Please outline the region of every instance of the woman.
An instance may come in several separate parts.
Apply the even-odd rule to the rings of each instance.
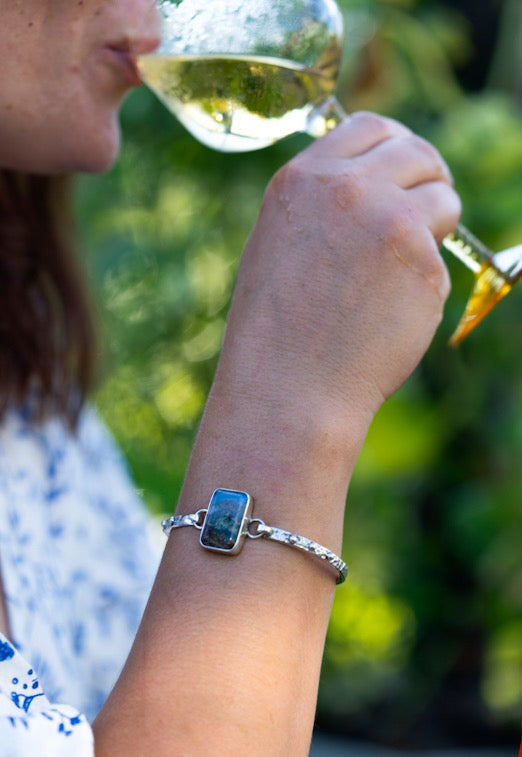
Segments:
[[[0,75],[1,256],[5,294],[2,307],[3,422],[0,464],[2,515],[0,550],[6,600],[0,624],[0,741],[10,754],[51,754],[92,754],[93,736],[97,755],[306,754],[309,747],[324,638],[337,574],[334,566],[270,540],[248,541],[241,553],[230,557],[201,548],[193,528],[176,529],[170,536],[142,620],[121,675],[109,693],[132,638],[137,606],[145,599],[154,560],[145,538],[145,520],[105,433],[91,410],[81,409],[87,387],[91,339],[80,287],[52,200],[57,176],[72,171],[102,171],[112,164],[119,147],[117,115],[122,98],[137,82],[134,56],[156,46],[154,28],[135,33],[150,0],[15,0],[0,7],[0,42],[4,57]],[[439,322],[450,285],[438,251],[438,241],[455,227],[460,210],[447,168],[436,151],[397,122],[360,113],[292,159],[272,180],[242,259],[221,356],[178,506],[179,515],[205,509],[217,487],[251,494],[256,502],[253,517],[340,551],[346,489],[368,426],[381,403],[401,385],[422,357]],[[86,720],[101,706],[91,728]]]

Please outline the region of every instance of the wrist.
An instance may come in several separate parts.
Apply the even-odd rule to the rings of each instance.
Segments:
[[[316,306],[324,323],[316,323],[306,315],[304,306],[297,308],[281,302],[281,282],[269,278],[266,282],[254,266],[253,272],[245,265],[246,272],[240,268],[214,385],[221,392],[233,391],[236,397],[246,397],[249,402],[278,406],[278,412],[286,412],[298,423],[300,418],[308,419],[312,412],[318,428],[338,433],[343,448],[349,449],[354,436],[365,437],[368,427],[385,398],[378,381],[379,372],[370,360],[372,352],[358,333],[348,341],[345,334],[351,327],[352,313],[336,309],[333,319],[327,316],[327,302],[321,300]],[[283,288],[292,288],[292,283],[283,281]],[[306,300],[308,292],[302,291],[301,299]]]
[[[333,549],[339,549],[348,483],[371,420],[354,412],[351,421],[339,418],[325,406],[305,404],[298,398],[275,393],[267,397],[250,385],[248,392],[235,382],[221,380],[218,375],[211,391],[191,460],[178,511],[182,513],[206,506],[214,489],[220,487],[249,491],[256,498],[258,515],[277,526],[301,533],[328,544]]]

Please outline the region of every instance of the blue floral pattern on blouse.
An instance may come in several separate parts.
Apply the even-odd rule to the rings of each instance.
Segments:
[[[117,448],[91,407],[86,409],[76,435],[70,434],[61,421],[54,419],[36,426],[27,413],[10,411],[0,428],[0,564],[12,639],[0,635],[0,754],[15,757],[36,754],[91,757],[94,753],[90,722],[115,682],[135,634],[158,563],[160,547],[160,528],[153,539],[150,520],[132,485]]]

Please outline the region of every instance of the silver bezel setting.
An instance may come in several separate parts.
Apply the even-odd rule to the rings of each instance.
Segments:
[[[207,509],[200,533],[200,545],[204,548],[211,551],[232,555],[238,554],[242,549],[247,532],[247,528],[253,509],[253,498],[246,492],[222,488],[218,488],[213,493]],[[210,545],[204,542],[205,529],[214,515],[214,509],[220,506],[215,502],[222,493],[234,498],[238,498],[238,494],[244,501],[240,524],[238,527],[236,538],[231,548],[223,548]]]

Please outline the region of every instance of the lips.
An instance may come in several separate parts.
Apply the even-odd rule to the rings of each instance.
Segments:
[[[136,36],[132,35],[112,42],[107,43],[104,49],[108,62],[118,69],[120,73],[129,85],[133,87],[140,86],[143,82],[139,70],[137,62],[138,56],[148,54],[154,51],[158,46],[161,40],[158,29],[151,29],[149,33],[141,34]]]
[[[109,45],[105,48],[106,58],[111,65],[118,70],[124,80],[132,87],[139,87],[143,82],[139,72],[135,55],[131,50],[129,44],[121,43],[123,44],[113,44]]]

